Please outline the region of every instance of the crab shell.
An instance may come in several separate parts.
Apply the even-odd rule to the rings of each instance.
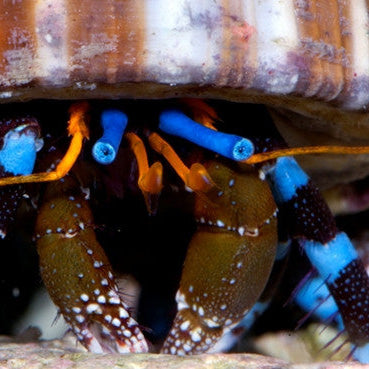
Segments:
[[[6,102],[42,98],[69,99],[94,98],[165,98],[186,96],[265,104],[275,108],[272,113],[281,132],[292,145],[338,143],[368,144],[365,137],[369,137],[369,119],[366,111],[369,100],[369,25],[368,2],[364,0],[346,1],[330,0],[177,0],[5,0],[0,3],[0,102]],[[347,181],[368,173],[368,158],[358,158],[354,166],[352,157],[318,164],[311,165],[319,172],[327,172],[326,178],[332,178],[332,172],[339,171]],[[252,123],[245,113],[244,123]]]

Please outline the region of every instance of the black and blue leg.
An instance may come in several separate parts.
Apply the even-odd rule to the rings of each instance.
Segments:
[[[369,320],[368,316],[369,302],[369,279],[364,267],[347,235],[337,229],[333,216],[318,190],[306,174],[292,157],[283,157],[276,160],[275,164],[268,171],[268,177],[272,185],[275,198],[281,212],[288,219],[290,236],[298,240],[315,269],[319,272],[321,279],[316,280],[316,284],[324,281],[339,310],[343,323],[352,343],[355,347],[353,356],[362,362],[369,362]],[[329,312],[334,314],[334,308]]]

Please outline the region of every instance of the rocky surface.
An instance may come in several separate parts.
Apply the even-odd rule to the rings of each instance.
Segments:
[[[88,353],[81,347],[75,343],[75,338],[69,337],[62,340],[20,343],[3,336],[0,340],[0,369],[40,369],[44,368],[67,369],[93,369],[97,368],[112,369],[124,368],[131,369],[162,369],[166,368],[181,369],[252,369],[329,369],[340,368],[357,369],[367,367],[353,362],[327,362],[308,364],[293,364],[283,360],[254,354],[208,354],[189,357],[183,357],[153,354],[143,354],[121,355],[114,354],[106,355],[99,355]]]

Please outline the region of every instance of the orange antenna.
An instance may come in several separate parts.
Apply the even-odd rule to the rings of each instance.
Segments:
[[[311,154],[365,154],[369,153],[369,146],[307,146],[305,147],[294,148],[290,148],[282,149],[263,153],[253,154],[250,158],[240,161],[243,163],[250,164],[254,164],[259,163],[278,158],[284,156],[291,156]]]

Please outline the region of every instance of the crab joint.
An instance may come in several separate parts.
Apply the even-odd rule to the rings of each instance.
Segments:
[[[110,109],[104,111],[101,116],[101,125],[103,129],[103,135],[94,145],[92,150],[92,154],[94,158],[98,163],[103,164],[108,164],[112,163],[115,159],[118,151],[124,131],[126,128],[128,120],[126,114],[118,110]]]

